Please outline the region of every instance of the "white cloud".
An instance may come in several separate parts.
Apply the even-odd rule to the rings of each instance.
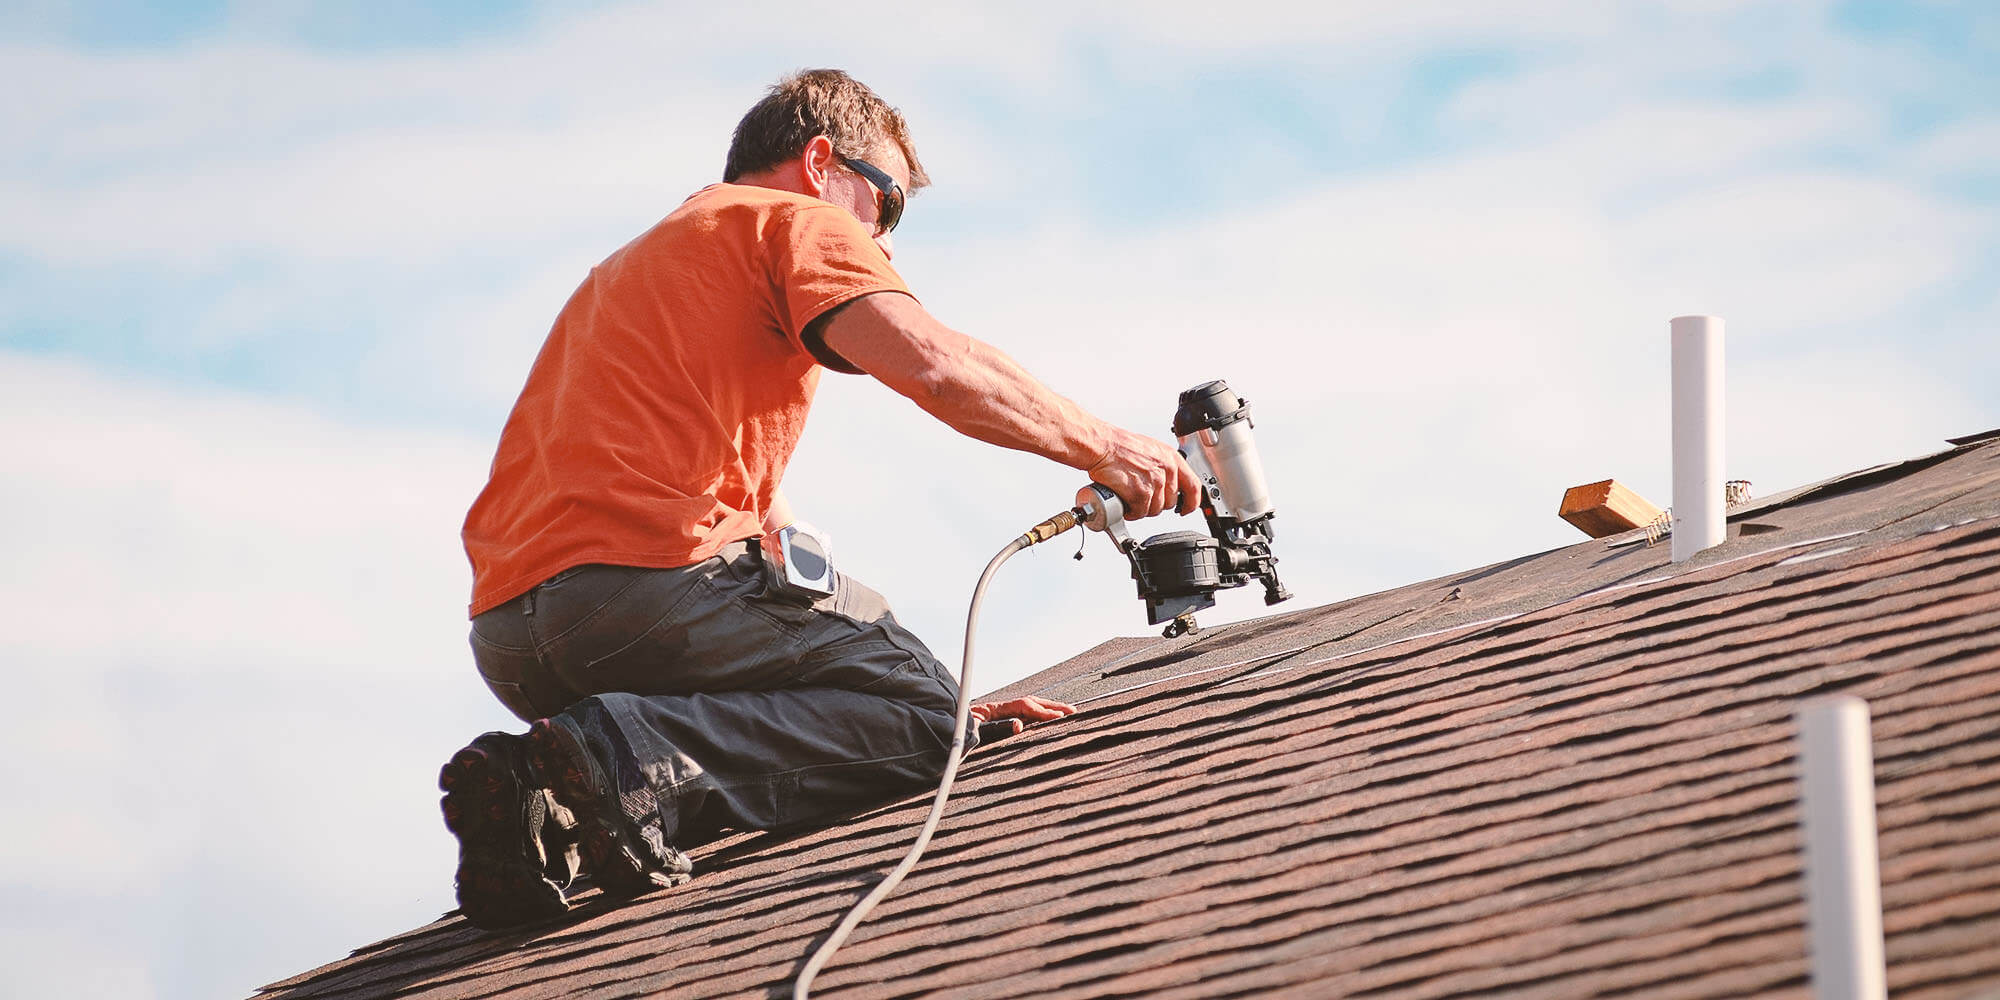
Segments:
[[[0,80],[38,97],[0,107],[0,123],[21,152],[0,164],[0,209],[12,222],[0,240],[37,256],[72,261],[136,258],[187,268],[243,253],[416,262],[501,237],[525,246],[624,225],[636,204],[670,202],[719,171],[722,147],[740,109],[771,76],[797,65],[842,62],[901,102],[937,109],[918,128],[950,145],[967,130],[961,92],[938,92],[941,77],[984,81],[1027,117],[1090,101],[1104,86],[1084,73],[1070,48],[1081,43],[1124,58],[1127,83],[1174,75],[1186,56],[1221,62],[1270,57],[1307,71],[1348,60],[1389,63],[1468,39],[1489,46],[1618,41],[1615,60],[1562,60],[1563,69],[1475,87],[1522,118],[1548,120],[1547,96],[1578,93],[1577,72],[1632,72],[1640,56],[1644,82],[1687,67],[1687,58],[1751,60],[1756,52],[1711,44],[1669,53],[1615,34],[1648,18],[1574,0],[1549,0],[1528,11],[1461,3],[1335,4],[1278,17],[1246,17],[1196,4],[1049,12],[1049,19],[997,18],[946,6],[913,3],[869,19],[826,17],[801,4],[791,14],[626,6],[542,24],[528,36],[467,43],[442,52],[308,52],[239,34],[158,53],[0,45]],[[1698,39],[1712,19],[1676,19],[1678,35]],[[1490,112],[1475,96],[1460,111],[1468,117]],[[882,35],[884,23],[906,23],[909,37]],[[1354,94],[1345,103],[1378,103],[1383,95]]]
[[[1909,164],[1923,176],[1953,180],[1983,176],[1990,182],[2000,176],[2000,117],[1987,116],[1961,121],[1938,130],[1919,141],[1908,152]]]
[[[484,474],[485,446],[438,435],[341,426],[281,404],[180,393],[59,364],[0,354],[0,458],[11,472],[0,508],[7,559],[0,590],[15,623],[0,645],[21,705],[0,741],[0,775],[33,820],[0,831],[0,882],[21,898],[97,901],[101,907],[158,914],[192,906],[199,919],[146,928],[144,939],[91,941],[99,931],[86,921],[70,928],[69,951],[114,946],[159,977],[179,953],[233,920],[240,950],[220,950],[215,967],[185,970],[187,995],[239,992],[330,956],[330,948],[449,909],[450,842],[432,814],[434,766],[477,730],[507,721],[472,672],[464,643],[463,606],[468,578],[455,538],[457,519]],[[286,929],[301,899],[338,916],[334,940],[307,940]],[[26,910],[10,915],[6,937],[31,929]],[[287,915],[284,921],[241,922],[257,913]]]
[[[7,994],[16,997],[119,997],[128,1000],[144,1000],[161,995],[142,956],[107,952],[98,941],[72,927],[20,926],[9,924],[0,939],[0,960],[9,969]]]
[[[467,574],[454,542],[458,516],[484,472],[484,446],[437,435],[345,427],[294,409],[253,400],[190,396],[96,376],[74,366],[8,358],[0,371],[0,423],[9,428],[4,454],[18,484],[1,500],[14,570],[34,575],[11,581],[9,599],[23,616],[48,628],[13,637],[27,653],[109,664],[144,654],[245,665],[264,657],[300,655],[294,636],[313,635],[308,657],[343,671],[397,672],[390,653],[427,640],[431,619],[452,612]],[[405,588],[430,597],[381,607],[378,592]],[[155,645],[162,634],[176,638],[173,651]]]
[[[1543,0],[1499,6],[1463,0],[1421,0],[1391,4],[1334,3],[1296,6],[1280,16],[1257,16],[1239,8],[1183,0],[1161,3],[1130,1],[1080,8],[1080,17],[1096,32],[1132,40],[1134,50],[1143,52],[1148,45],[1163,46],[1177,53],[1234,62],[1279,49],[1305,49],[1342,54],[1356,51],[1383,54],[1415,46],[1433,47],[1472,43],[1493,46],[1522,42],[1572,39],[1604,34],[1621,19],[1613,6],[1581,0]],[[1721,0],[1719,7],[1740,6],[1735,0]]]
[[[1755,315],[1792,336],[1855,328],[1875,330],[1899,321],[1894,313],[1925,289],[1966,275],[1978,263],[1973,254],[1979,229],[1954,205],[1884,181],[1801,171],[1769,174],[1666,200],[1636,215],[1629,227],[1635,238],[1620,244],[1632,274],[1647,276],[1658,294],[1706,304],[1703,310],[1740,316]]]

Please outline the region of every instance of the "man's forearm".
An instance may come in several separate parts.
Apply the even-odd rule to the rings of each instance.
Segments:
[[[909,296],[880,292],[846,305],[828,325],[824,337],[829,348],[961,433],[989,443],[1037,454],[1079,470],[1089,470],[1111,452],[1114,429],[1047,387],[998,348],[943,326]]]
[[[1109,428],[1075,403],[1054,392],[999,349],[967,336],[963,353],[936,367],[909,387],[891,386],[928,412],[964,434],[986,442],[1037,454],[1078,470],[1088,470],[1110,451]]]

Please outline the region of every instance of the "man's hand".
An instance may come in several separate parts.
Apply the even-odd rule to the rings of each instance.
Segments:
[[[1026,724],[1053,720],[1073,714],[1079,710],[1074,706],[1034,696],[1027,696],[1003,702],[992,702],[973,705],[970,712],[973,725],[981,726],[998,721],[1012,721],[1012,734],[1018,734]]]
[[[1111,450],[1087,471],[1090,479],[1108,488],[1125,503],[1128,521],[1147,518],[1172,509],[1182,514],[1191,513],[1199,503],[1201,483],[1177,449],[1157,439],[1111,426]]]

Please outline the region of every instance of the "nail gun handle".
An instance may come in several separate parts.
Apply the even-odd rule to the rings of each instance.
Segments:
[[[1125,505],[1115,492],[1102,484],[1093,482],[1077,490],[1075,510],[1079,520],[1086,528],[1108,534],[1121,551],[1129,550],[1134,545],[1124,527],[1127,513]]]

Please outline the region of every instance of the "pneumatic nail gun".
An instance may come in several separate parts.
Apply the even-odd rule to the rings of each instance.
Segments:
[[[1267,606],[1292,597],[1275,572],[1277,558],[1272,551],[1274,511],[1252,431],[1249,404],[1218,379],[1182,392],[1172,426],[1180,451],[1202,483],[1200,507],[1210,532],[1171,531],[1135,542],[1126,531],[1124,503],[1106,487],[1092,482],[1077,492],[1074,514],[1089,529],[1106,533],[1128,561],[1151,624],[1167,623],[1163,634],[1170,638],[1196,631],[1195,613],[1214,606],[1215,590],[1244,586],[1254,577],[1263,582]]]

